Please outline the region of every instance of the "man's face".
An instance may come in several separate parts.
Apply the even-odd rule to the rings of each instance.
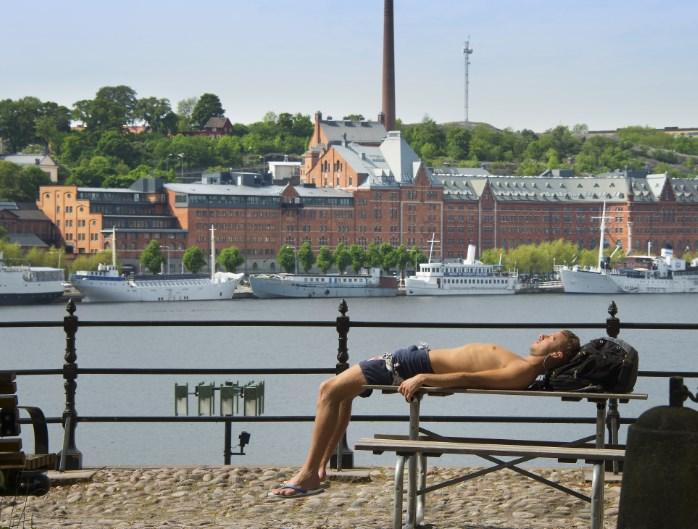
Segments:
[[[553,352],[562,350],[565,342],[565,335],[560,331],[550,334],[541,334],[535,342],[530,346],[530,354],[534,356],[543,356]]]

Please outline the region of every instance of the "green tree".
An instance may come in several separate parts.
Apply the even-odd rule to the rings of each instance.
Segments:
[[[176,112],[178,119],[177,127],[180,132],[185,132],[192,129],[192,115],[198,101],[198,97],[190,97],[182,100],[177,103]]]
[[[24,202],[34,202],[38,197],[39,187],[42,185],[47,185],[51,183],[47,174],[37,167],[33,166],[26,166],[22,167],[12,163],[0,160],[0,197],[9,200]]]
[[[410,254],[404,243],[395,249],[395,263],[400,271],[402,278],[405,274],[405,270],[411,262],[411,258]]]
[[[448,157],[456,161],[461,160],[466,160],[470,149],[471,131],[459,126],[457,127],[449,127],[446,133],[446,153]]]
[[[416,271],[418,269],[418,264],[427,262],[427,257],[421,249],[418,246],[414,245],[408,250],[408,252],[410,259],[410,264],[414,265]]]
[[[153,274],[159,273],[165,260],[161,252],[159,240],[153,239],[147,245],[140,256],[140,264]]]
[[[134,120],[137,101],[136,92],[128,86],[120,85],[118,86],[109,86],[100,88],[93,100],[82,100],[74,103],[73,116],[84,123],[89,133],[100,133],[107,130],[123,131],[123,128]]]
[[[220,253],[217,259],[218,265],[227,272],[236,272],[237,268],[244,263],[245,259],[244,257],[238,248],[234,246],[231,246],[223,249]]]
[[[352,262],[352,256],[349,249],[342,243],[338,243],[334,251],[333,256],[333,260],[337,268],[341,274],[344,274],[345,270]]]
[[[303,269],[305,273],[309,272],[315,262],[315,257],[312,250],[310,243],[308,241],[304,241],[301,245],[297,252],[297,258]]]
[[[210,93],[204,93],[198,100],[192,111],[192,123],[195,127],[202,128],[211,117],[221,117],[224,115],[225,111],[218,96]]]
[[[350,114],[343,117],[342,120],[347,121],[364,121],[365,117],[361,114]]]
[[[290,273],[295,271],[296,263],[296,255],[294,250],[290,245],[285,245],[280,248],[276,258],[277,263],[283,268],[286,273]]]
[[[379,246],[380,260],[380,266],[386,273],[396,266],[397,262],[397,256],[394,248],[388,243],[383,243]]]
[[[370,243],[366,251],[365,265],[374,268],[380,268],[382,265],[382,258],[379,245],[375,243]]]
[[[177,129],[177,115],[172,111],[169,100],[165,98],[148,97],[139,99],[136,104],[134,111],[135,117],[144,121],[150,128],[154,132],[163,134],[174,133]]]
[[[182,257],[182,261],[185,268],[195,274],[197,274],[206,264],[203,251],[197,246],[191,246],[186,249]]]
[[[356,244],[352,244],[349,248],[349,253],[351,257],[351,265],[354,273],[358,273],[365,265],[366,261],[366,254],[364,250],[360,245]]]
[[[326,274],[328,270],[332,267],[333,263],[333,255],[331,251],[327,246],[321,246],[318,253],[316,260],[316,264],[322,273]]]

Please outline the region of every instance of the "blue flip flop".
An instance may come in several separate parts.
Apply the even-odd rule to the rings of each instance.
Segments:
[[[284,489],[284,488],[293,490],[293,493],[289,495],[281,494],[277,494],[271,491],[268,493],[268,497],[275,499],[289,499],[305,497],[315,495],[324,492],[324,488],[310,489],[305,489],[299,486],[289,483],[284,483],[276,488]]]

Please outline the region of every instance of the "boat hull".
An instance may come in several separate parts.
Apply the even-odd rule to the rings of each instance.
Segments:
[[[271,277],[250,276],[250,285],[255,296],[262,299],[277,298],[342,298],[365,297],[389,297],[397,295],[397,283],[392,281],[390,286],[370,285],[344,286],[327,282],[317,285],[298,282],[290,280]],[[345,277],[340,279],[349,279]]]
[[[600,272],[592,270],[566,270],[564,269],[559,271],[564,292],[578,294],[591,294],[602,293],[606,294],[613,293],[620,293],[624,291],[613,281],[610,274]]]
[[[49,303],[61,297],[64,292],[62,269],[43,267],[4,267],[0,268],[0,305],[33,304]]]
[[[657,277],[651,272],[646,273],[643,278],[641,274],[632,276],[615,273],[601,273],[597,271],[567,270],[561,270],[560,274],[565,292],[578,294],[621,293],[661,294],[674,293],[698,293],[698,274],[678,274],[668,277]]]
[[[496,286],[488,289],[488,285],[478,286],[468,286],[464,288],[460,288],[456,285],[452,286],[446,285],[442,286],[408,278],[405,283],[405,290],[407,295],[418,296],[455,296],[478,295],[508,295],[516,293],[516,289],[514,285],[500,286]]]
[[[221,282],[215,282],[206,278],[182,280],[152,281],[116,280],[97,280],[74,278],[73,283],[83,296],[83,300],[89,302],[156,302],[179,301],[199,301],[232,299],[238,283],[238,279]]]
[[[55,291],[23,293],[4,293],[0,294],[0,305],[17,305],[40,304],[45,304],[53,302],[60,298],[64,293],[62,285],[60,291]]]

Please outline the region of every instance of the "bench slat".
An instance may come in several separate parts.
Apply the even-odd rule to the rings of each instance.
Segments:
[[[24,468],[24,466],[26,459],[24,452],[15,452],[13,453],[0,453],[0,469]]]
[[[17,399],[16,395],[0,395],[0,409],[16,409],[17,405]]]
[[[529,445],[517,445],[445,442],[441,441],[403,440],[372,438],[364,438],[358,440],[355,446],[356,450],[388,451],[410,453],[418,452],[436,454],[448,453],[453,454],[475,454],[509,456],[527,456],[543,458],[564,459],[582,459],[590,461],[597,460],[624,460],[625,450],[620,449]]]
[[[27,454],[25,457],[25,470],[52,470],[57,468],[56,461],[57,463],[57,458],[56,454],[51,453],[49,454]]]
[[[0,381],[0,394],[12,394],[16,393],[16,383],[13,381]]]
[[[21,450],[22,446],[22,438],[0,438],[0,453],[13,452],[17,452]]]
[[[11,382],[15,381],[17,375],[13,372],[4,371],[0,371],[0,382]]]

